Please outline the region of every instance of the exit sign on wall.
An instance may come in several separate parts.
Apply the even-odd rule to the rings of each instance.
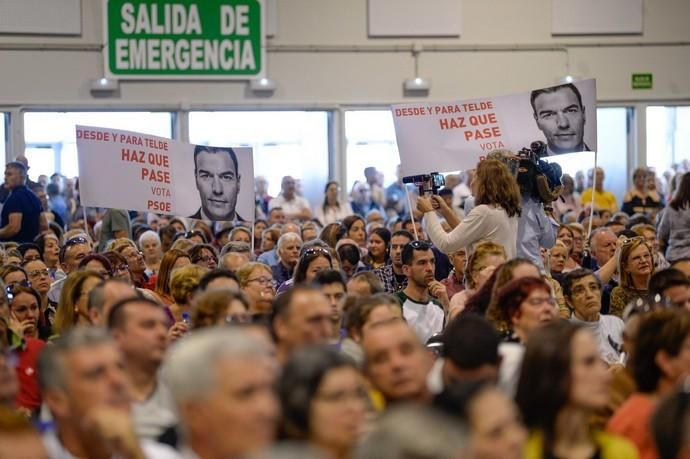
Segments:
[[[263,77],[265,70],[264,0],[104,0],[106,14],[105,29],[105,59],[107,75],[117,78],[144,78],[165,79],[176,78],[199,79],[246,79]]]
[[[631,82],[632,84],[632,89],[652,89],[653,83],[653,75],[650,73],[633,73]]]

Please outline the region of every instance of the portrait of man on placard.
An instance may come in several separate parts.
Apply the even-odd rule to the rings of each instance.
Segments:
[[[543,133],[546,139],[547,149],[546,156],[585,151],[592,151],[584,140],[586,120],[585,108],[580,90],[572,83],[531,91],[530,99],[534,118],[538,127]]]
[[[241,178],[239,171],[237,155],[231,147],[215,147],[200,145],[196,145],[194,151],[194,167],[195,181],[201,203],[199,210],[188,218],[215,221],[247,221],[237,214],[236,210]]]

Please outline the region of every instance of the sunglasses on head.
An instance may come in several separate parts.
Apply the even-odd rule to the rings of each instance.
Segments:
[[[425,241],[417,240],[415,240],[408,243],[413,249],[418,250],[426,250],[431,248],[431,244]]]
[[[193,237],[199,237],[203,240],[202,241],[206,242],[206,237],[201,231],[197,230],[192,230],[190,231],[177,233],[172,240],[176,241],[180,239],[190,239]]]
[[[8,302],[12,302],[15,296],[15,289],[19,286],[27,288],[31,288],[31,283],[27,281],[23,281],[19,282],[14,282],[9,284],[5,287],[5,291]]]
[[[330,253],[327,249],[320,247],[312,247],[306,249],[302,251],[302,256],[306,256],[321,255],[328,257],[330,259],[331,255]]]
[[[623,243],[623,247],[624,246],[631,244],[635,242],[646,242],[645,238],[642,236],[637,236],[635,237],[630,238],[626,239]]]
[[[65,242],[64,246],[66,247],[74,245],[83,244],[88,244],[89,242],[85,237],[81,236],[77,236],[70,239]]]

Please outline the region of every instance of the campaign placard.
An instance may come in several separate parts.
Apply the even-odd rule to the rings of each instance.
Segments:
[[[533,142],[543,142],[542,157],[581,152],[596,152],[597,145],[596,116],[596,85],[594,79],[509,95],[439,103],[417,103],[394,105],[392,110],[403,175],[411,175],[439,171],[464,170],[474,168],[478,161],[493,151],[506,149],[514,152],[530,147]]]
[[[253,154],[251,148],[217,147],[190,144],[170,139],[128,131],[86,126],[76,126],[79,172],[79,182],[81,202],[84,206],[93,207],[116,208],[182,216],[213,221],[252,221],[254,213],[254,189]]]

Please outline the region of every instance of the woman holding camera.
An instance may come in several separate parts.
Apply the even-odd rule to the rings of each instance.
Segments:
[[[476,205],[464,219],[449,233],[443,229],[434,210],[445,204],[441,199],[435,196],[431,198],[419,197],[417,201],[417,210],[425,215],[427,233],[435,246],[445,253],[450,253],[464,247],[469,247],[481,240],[489,240],[503,246],[509,259],[515,258],[516,254],[518,219],[521,210],[520,203],[520,192],[516,181],[502,161],[487,158],[479,163],[471,186],[475,199]]]

